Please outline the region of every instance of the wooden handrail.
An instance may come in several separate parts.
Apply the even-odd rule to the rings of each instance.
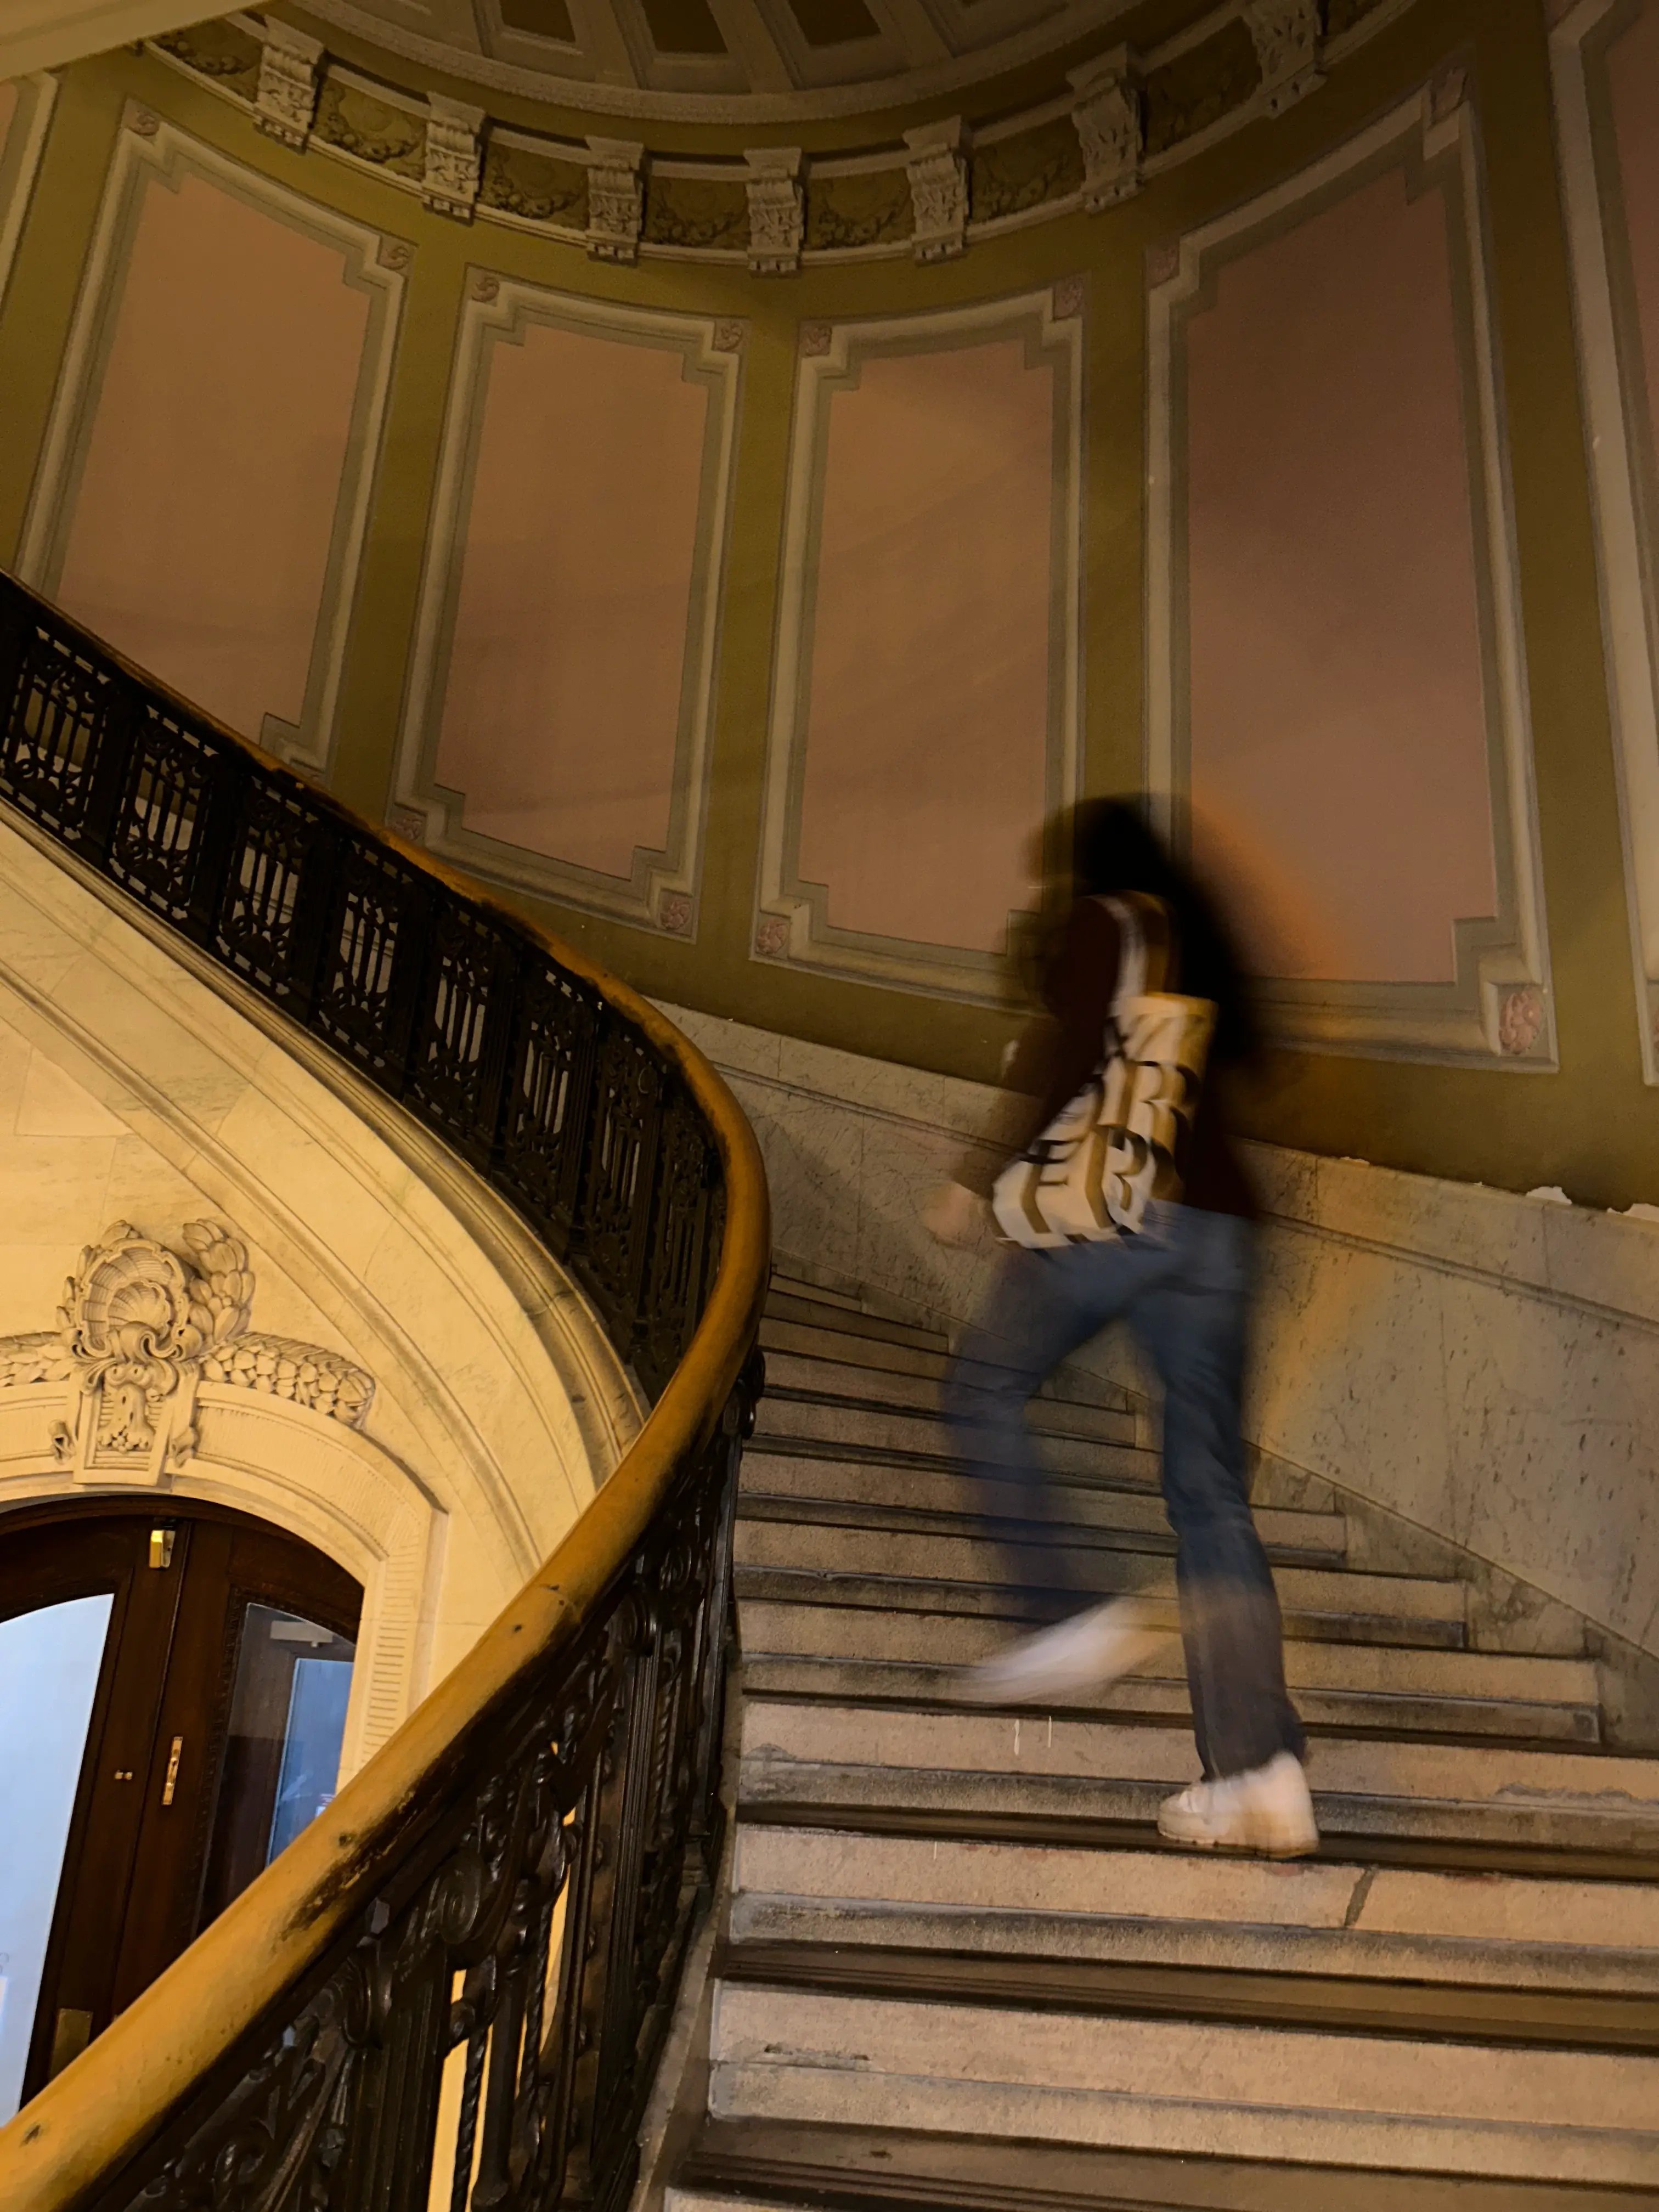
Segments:
[[[458,872],[354,816],[161,687],[13,584],[14,630],[20,599],[40,640],[67,638],[144,697],[162,699],[168,716],[249,757],[264,780],[301,785],[308,806],[320,807],[594,990],[678,1075],[718,1154],[726,1204],[717,1272],[690,1344],[632,1447],[573,1529],[467,1655],[314,1820],[139,1998],[0,2130],[0,2203],[9,2212],[65,2212],[136,2194],[146,2156],[263,2033],[274,2033],[342,1943],[371,1943],[404,1856],[428,1844],[459,1790],[478,1787],[491,1730],[547,1688],[586,1632],[591,1642],[672,1498],[736,1443],[720,1436],[742,1424],[754,1385],[745,1382],[769,1267],[769,1218],[765,1173],[751,1129],[721,1079],[695,1046],[642,999],[580,953],[492,904]],[[0,740],[28,721],[15,683],[0,691]],[[0,688],[8,682],[4,602],[0,601]],[[720,1586],[713,1635],[724,1638],[726,1589]]]

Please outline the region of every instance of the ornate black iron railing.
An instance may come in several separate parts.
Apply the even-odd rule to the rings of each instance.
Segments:
[[[0,2198],[15,2212],[533,2212],[618,2206],[633,2182],[636,2136],[695,1911],[713,1871],[736,1464],[759,1383],[752,1344],[768,1263],[764,1180],[748,1128],[712,1069],[629,993],[186,706],[15,582],[0,575],[0,799],[338,1054],[468,1160],[574,1274],[657,1405],[639,1440],[567,1541],[445,1683],[313,1825],[147,1993],[0,2135]]]

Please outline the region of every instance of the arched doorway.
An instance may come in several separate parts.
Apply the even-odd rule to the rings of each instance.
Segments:
[[[277,1528],[229,1511],[151,1498],[142,1502],[102,1499],[21,1510],[0,1522],[0,2122],[33,2094],[129,2003],[331,1799],[336,1784],[362,1596],[359,1583],[319,1552]]]

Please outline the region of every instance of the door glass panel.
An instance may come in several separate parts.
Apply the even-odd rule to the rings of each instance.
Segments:
[[[0,2122],[18,2109],[42,1971],[112,1604],[111,1595],[100,1594],[46,1607],[0,1622]]]
[[[205,1926],[331,1802],[337,1788],[356,1644],[324,1626],[264,1604],[249,1602],[244,1608],[239,1655],[199,1924]]]

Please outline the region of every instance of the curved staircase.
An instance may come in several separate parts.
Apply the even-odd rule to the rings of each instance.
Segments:
[[[743,1698],[734,1863],[712,1979],[707,2068],[683,2093],[702,2109],[666,2197],[672,2212],[736,2212],[736,2207],[1172,2207],[1524,2212],[1659,2205],[1659,1760],[1607,1745],[1595,1667],[1579,1643],[1544,1655],[1475,1648],[1468,1584],[1449,1575],[1374,1572],[1350,1564],[1350,1527],[1333,1491],[1260,1510],[1286,1616],[1288,1678],[1311,1735],[1310,1771],[1326,1839],[1317,1859],[1281,1865],[1168,1848],[1153,1826],[1159,1796],[1196,1773],[1178,1647],[1084,1706],[984,1711],[962,1698],[961,1670],[1012,1632],[998,1553],[978,1540],[937,1409],[944,1337],[857,1300],[776,1277],[763,1331],[769,1389],[742,1474],[737,1547]],[[1073,1544],[1099,1590],[1170,1589],[1172,1551],[1145,1430],[1121,1393],[1073,1376],[1035,1407]]]

